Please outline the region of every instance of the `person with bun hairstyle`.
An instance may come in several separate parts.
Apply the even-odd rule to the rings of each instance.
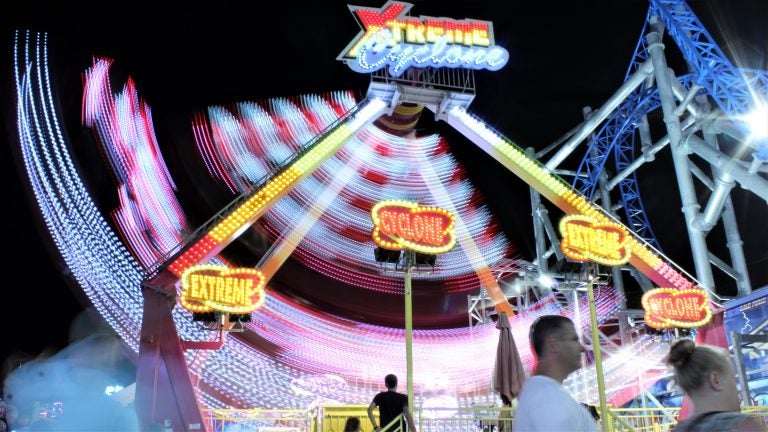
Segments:
[[[361,432],[361,422],[359,418],[355,417],[348,417],[345,424],[343,432]]]
[[[672,431],[676,432],[719,431],[766,432],[766,426],[757,419],[740,412],[740,401],[733,367],[729,355],[724,349],[709,345],[696,345],[692,340],[684,339],[673,343],[666,362],[674,368],[676,383],[693,402],[693,415],[678,423]]]

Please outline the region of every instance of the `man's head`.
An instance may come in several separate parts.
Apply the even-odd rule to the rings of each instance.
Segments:
[[[389,389],[394,389],[397,387],[398,381],[397,376],[393,374],[387,374],[385,378],[385,384],[388,390]]]
[[[558,315],[543,315],[536,319],[530,329],[529,340],[540,363],[547,363],[545,367],[553,366],[562,371],[566,376],[581,367],[581,355],[584,351],[573,323],[569,318]]]

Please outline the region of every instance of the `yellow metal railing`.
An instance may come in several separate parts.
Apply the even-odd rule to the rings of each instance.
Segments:
[[[681,408],[661,408],[657,407],[655,408],[611,408],[609,423],[614,429],[608,430],[625,431],[648,432],[667,432],[677,423],[677,419]]]
[[[327,405],[318,409],[317,421],[315,431],[318,432],[343,432],[345,424],[348,418],[353,417],[360,419],[362,432],[373,432],[373,428],[367,415],[367,405]],[[403,422],[402,418],[394,419],[389,425],[382,425],[381,432],[402,432],[403,428]],[[378,418],[378,412],[375,417]]]
[[[472,408],[424,408],[416,410],[414,418],[419,432],[470,431],[496,432],[501,431],[510,432],[513,420],[510,410],[499,407],[476,407]]]
[[[234,425],[245,426],[261,432],[308,432],[312,431],[311,411],[303,410],[254,409],[209,409],[203,412],[204,418],[208,423],[210,431],[225,431]]]
[[[326,405],[318,408],[316,418],[317,422],[315,432],[343,432],[347,418],[352,417],[356,417],[361,420],[361,432],[373,432],[372,426],[367,416],[367,405]]]
[[[217,409],[204,410],[204,414],[211,432],[221,432],[236,424],[258,432],[343,432],[347,418],[356,417],[360,419],[362,432],[373,432],[372,427],[367,415],[367,405],[326,405],[307,410]],[[511,410],[498,407],[476,407],[472,408],[417,408],[414,413],[414,420],[420,432],[462,432],[466,431],[499,432],[511,432],[514,419]],[[605,423],[605,432],[669,432],[676,423],[681,408],[656,408],[610,408],[607,417],[600,422]],[[748,406],[741,411],[761,419],[768,424],[768,406]],[[405,422],[400,418],[392,422],[383,432],[403,432]]]
[[[742,408],[742,412],[749,414],[755,417],[760,419],[768,426],[768,406],[747,406]]]
[[[622,418],[615,415],[616,414],[609,409],[607,413],[607,418],[600,420],[600,423],[606,425],[605,430],[607,432],[619,432],[617,431],[635,432],[636,429],[634,428]]]

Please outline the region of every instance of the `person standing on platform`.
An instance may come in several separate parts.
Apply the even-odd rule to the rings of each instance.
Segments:
[[[398,382],[397,377],[393,374],[388,374],[385,378],[386,391],[378,393],[373,399],[368,408],[367,413],[375,431],[379,431],[401,415],[405,418],[409,430],[416,432],[416,428],[411,414],[408,407],[408,400],[407,396],[396,391]],[[378,405],[379,409],[379,423],[376,422],[373,412]]]
[[[543,315],[535,320],[530,329],[529,335],[530,343],[538,361],[534,375],[527,379],[520,392],[513,428],[514,432],[571,432],[576,431],[597,432],[598,428],[592,416],[583,405],[574,400],[561,384],[573,372],[581,367],[582,354],[585,350],[580,341],[573,322],[569,318],[558,315]]]
[[[692,340],[684,339],[673,343],[666,362],[674,368],[676,383],[692,401],[694,409],[692,416],[678,423],[674,428],[675,432],[720,431],[765,432],[766,428],[765,424],[747,415],[740,412],[740,400],[734,370],[729,355],[724,349],[708,345],[696,346]]]

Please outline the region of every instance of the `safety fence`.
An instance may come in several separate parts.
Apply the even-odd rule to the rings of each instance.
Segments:
[[[343,432],[345,423],[350,416],[360,418],[362,432],[374,432],[367,415],[367,405],[324,405],[305,410],[225,409],[207,409],[204,413],[211,432]],[[512,410],[496,407],[450,408],[436,408],[417,408],[414,413],[414,420],[420,432],[511,432],[514,420]],[[651,407],[647,408],[610,408],[608,418],[602,420],[605,432],[669,432],[676,423],[681,408]],[[761,419],[768,424],[768,406],[750,406],[742,408],[744,412]],[[402,432],[404,422],[399,418],[381,432]]]
[[[611,408],[609,411],[609,417],[606,422],[606,431],[612,431],[656,432],[667,432],[677,423],[677,419],[680,412],[680,407],[656,407],[654,408]]]

